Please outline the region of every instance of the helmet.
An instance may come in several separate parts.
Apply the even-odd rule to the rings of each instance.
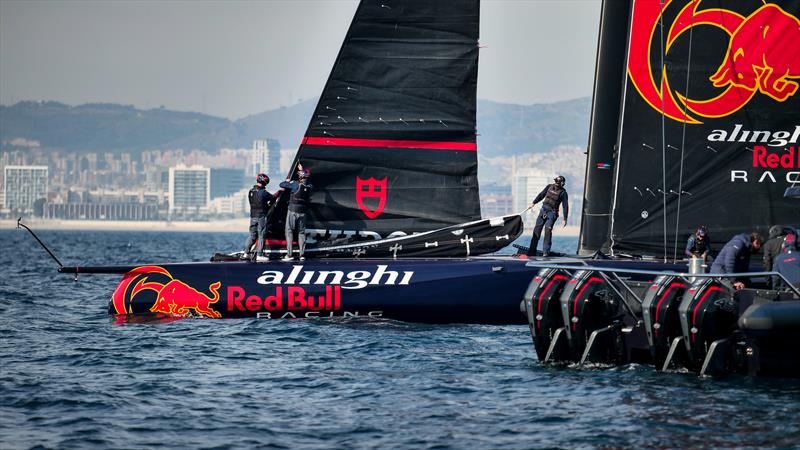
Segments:
[[[559,175],[554,178],[555,183],[559,186],[564,186],[566,181],[564,176]]]
[[[797,250],[797,238],[794,233],[789,233],[783,238],[782,248],[784,251],[788,250],[793,251]]]
[[[297,173],[299,179],[306,179],[310,177],[310,170],[308,169],[298,169]]]
[[[705,226],[701,226],[696,230],[695,235],[699,237],[705,237],[707,234],[707,230]]]
[[[266,186],[268,184],[270,180],[268,176],[265,174],[261,173],[257,175],[256,179],[256,183],[259,184]]]

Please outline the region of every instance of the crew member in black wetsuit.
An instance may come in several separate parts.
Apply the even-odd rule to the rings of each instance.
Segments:
[[[707,230],[705,226],[700,226],[693,235],[688,238],[685,251],[685,255],[690,258],[695,257],[701,258],[705,260],[708,258],[711,245],[710,239],[708,236]]]
[[[552,242],[552,229],[558,217],[558,209],[560,204],[564,215],[563,222],[564,227],[567,223],[569,209],[567,192],[564,187],[565,185],[565,178],[559,175],[554,178],[554,183],[546,186],[533,200],[531,207],[540,201],[543,203],[534,228],[531,243],[527,253],[528,256],[535,256],[538,243],[543,227],[544,229],[544,241],[542,251],[543,256],[549,256]]]
[[[313,187],[308,181],[310,174],[309,170],[298,164],[297,173],[298,181],[292,181],[288,179],[279,185],[284,190],[288,190],[290,195],[285,227],[286,242],[287,254],[283,260],[290,261],[293,259],[293,234],[297,233],[299,252],[299,260],[304,261],[305,242],[306,238],[305,233],[306,212],[310,201],[311,192]]]
[[[262,255],[264,242],[266,237],[267,223],[267,218],[271,207],[275,199],[273,195],[266,191],[266,187],[269,182],[269,177],[263,173],[257,175],[255,184],[248,193],[248,198],[250,206],[250,217],[249,236],[244,251],[244,259],[266,260],[266,257]],[[254,243],[257,243],[255,253],[251,255],[251,250]]]

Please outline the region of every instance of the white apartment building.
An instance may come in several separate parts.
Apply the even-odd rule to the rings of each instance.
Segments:
[[[246,217],[246,214],[249,214],[249,204],[248,195],[249,189],[243,189],[228,196],[215,198],[211,200],[210,209],[213,213],[224,215],[229,215],[241,217]]]
[[[48,186],[48,166],[41,166],[9,165],[4,167],[4,176],[3,180],[4,188],[4,193],[3,208],[11,212],[18,213],[29,213],[33,212],[33,207],[36,200],[46,198]]]
[[[179,165],[169,169],[169,189],[168,194],[169,209],[170,213],[177,212],[186,212],[190,211],[207,212],[210,201],[210,168],[197,165],[189,166]]]

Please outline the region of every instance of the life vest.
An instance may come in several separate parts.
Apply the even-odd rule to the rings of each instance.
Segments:
[[[561,195],[565,189],[554,184],[550,184],[545,196],[542,203],[557,212],[561,202]]]
[[[692,240],[692,245],[689,252],[696,256],[700,256],[708,250],[708,238],[704,239],[701,241],[696,238],[693,235]]]
[[[251,189],[248,194],[248,198],[250,206],[250,218],[256,218],[266,216],[266,212],[260,198],[259,193],[263,188],[255,184]]]
[[[310,201],[311,187],[310,185],[299,183],[298,189],[294,191],[290,194],[289,205],[289,210],[298,213],[305,213]]]

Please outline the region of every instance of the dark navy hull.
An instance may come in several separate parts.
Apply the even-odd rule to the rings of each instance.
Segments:
[[[470,259],[326,260],[307,260],[303,262],[274,262],[266,263],[232,262],[169,264],[144,266],[128,270],[113,295],[109,305],[111,314],[164,314],[173,316],[190,315],[214,318],[262,318],[375,317],[414,322],[435,323],[525,324],[525,318],[518,309],[524,293],[536,270],[525,266],[526,261],[512,258],[474,258]]]

